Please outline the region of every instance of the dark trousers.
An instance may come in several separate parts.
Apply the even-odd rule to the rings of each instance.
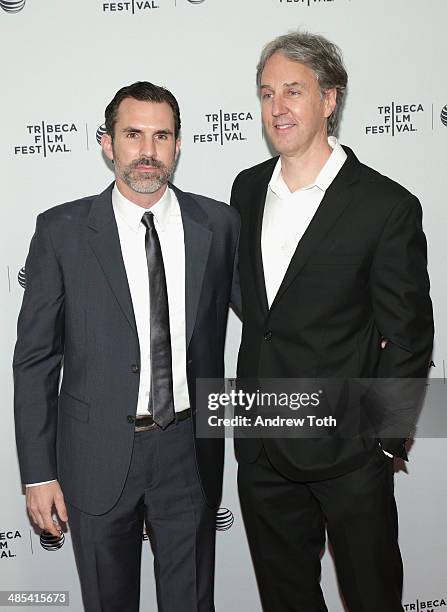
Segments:
[[[215,536],[215,512],[205,504],[198,475],[194,450],[191,418],[169,426],[166,430],[155,430],[136,433],[131,464],[122,495],[116,505],[104,515],[96,516],[86,514],[68,504],[68,517],[81,584],[85,612],[139,612],[141,547],[144,521],[153,549],[158,608],[159,612],[213,612]],[[142,609],[153,611],[143,602]]]
[[[327,612],[320,584],[320,560],[325,541],[325,527],[332,546],[339,583],[349,612],[404,612],[401,602],[402,586],[402,564],[398,543],[398,527],[393,485],[393,463],[378,447],[367,463],[355,471],[333,479],[315,482],[294,482],[282,476],[271,464],[264,449],[255,463],[239,463],[238,482],[242,511],[264,612]]]

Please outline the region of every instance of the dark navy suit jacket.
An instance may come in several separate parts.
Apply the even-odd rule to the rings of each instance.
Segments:
[[[124,486],[130,462],[135,427],[130,417],[135,416],[139,386],[140,352],[135,319],[111,199],[113,183],[102,194],[57,206],[39,215],[26,264],[26,287],[18,323],[18,336],[14,357],[16,438],[22,482],[31,483],[58,478],[67,501],[89,514],[103,514],[115,504]],[[218,378],[224,375],[223,353],[229,300],[241,307],[235,270],[239,225],[239,214],[226,205],[202,196],[184,193],[173,186],[179,202],[184,227],[187,375],[191,405],[195,409],[195,378]],[[198,469],[206,500],[214,507],[218,504],[221,493],[224,448],[223,439],[195,439]],[[63,374],[60,392],[58,388],[62,363]]]

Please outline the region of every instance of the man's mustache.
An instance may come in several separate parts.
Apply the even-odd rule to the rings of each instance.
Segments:
[[[134,160],[131,164],[131,168],[133,169],[141,165],[150,166],[161,169],[165,168],[164,164],[160,161],[154,158],[150,157],[143,157],[136,160]]]

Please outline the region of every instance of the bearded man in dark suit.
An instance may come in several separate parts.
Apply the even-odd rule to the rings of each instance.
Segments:
[[[141,546],[144,523],[151,537],[159,609],[168,612],[212,612],[213,608],[214,576],[215,512],[221,496],[224,440],[195,438],[195,379],[223,377],[223,351],[229,300],[239,301],[234,273],[240,216],[228,206],[203,196],[183,192],[169,182],[180,150],[180,113],[177,101],[170,91],[148,82],[138,82],[119,90],[105,110],[106,132],[102,139],[103,152],[114,163],[115,181],[100,194],[59,205],[39,215],[26,264],[27,283],[18,324],[18,337],[14,356],[16,437],[22,480],[27,485],[26,496],[30,515],[35,524],[57,536],[61,526],[52,520],[52,513],[69,522],[86,612],[136,612],[139,608]],[[59,391],[62,360],[63,375]]]

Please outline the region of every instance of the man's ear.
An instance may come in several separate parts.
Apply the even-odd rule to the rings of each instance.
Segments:
[[[334,87],[324,91],[325,113],[325,117],[329,117],[334,111],[336,107],[337,89]]]
[[[105,155],[109,160],[113,161],[114,158],[113,153],[113,148],[112,137],[108,134],[106,133],[102,135],[101,140],[101,146]]]

